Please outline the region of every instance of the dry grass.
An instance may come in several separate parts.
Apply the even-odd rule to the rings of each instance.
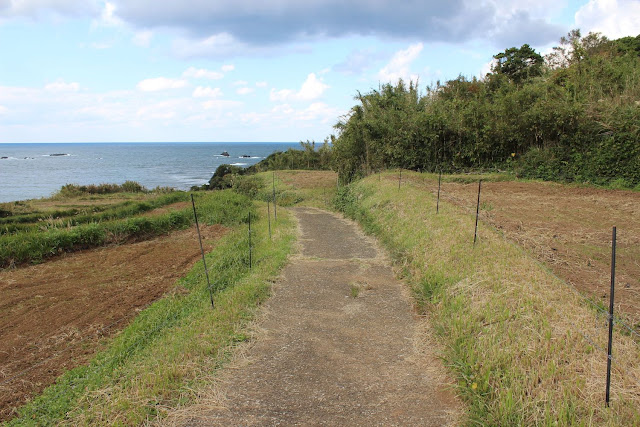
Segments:
[[[430,189],[409,179],[399,192],[393,175],[382,181],[372,177],[353,186],[349,210],[382,239],[395,255],[400,270],[413,284],[418,303],[432,319],[438,338],[447,346],[443,356],[458,379],[458,390],[470,404],[470,420],[489,425],[531,425],[535,424],[636,425],[640,422],[640,368],[637,363],[640,353],[638,343],[616,330],[615,337],[611,408],[604,408],[606,356],[600,349],[607,347],[605,321],[560,279],[518,246],[493,229],[481,224],[479,243],[472,247],[474,217],[441,200],[439,215],[435,215],[435,201]]]

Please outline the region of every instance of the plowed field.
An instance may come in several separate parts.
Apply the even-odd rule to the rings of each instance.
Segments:
[[[610,286],[612,226],[617,228],[616,310],[626,314],[637,329],[640,325],[640,192],[577,187],[551,183],[507,182],[482,182],[480,218],[504,233],[507,238],[516,241],[552,269],[554,273],[596,301],[600,301],[607,309]],[[477,183],[467,184],[442,182],[441,199],[454,204],[475,215],[478,187]],[[435,195],[437,191],[437,181],[425,180],[413,174],[410,179],[416,184],[423,185]],[[473,229],[469,238],[473,239]]]
[[[196,232],[192,229],[141,242],[90,250],[63,256],[43,264],[9,270],[0,271],[0,386],[0,421],[11,416],[17,407],[50,384],[63,372],[85,362],[99,347],[101,338],[112,334],[121,329],[141,310],[167,292],[172,290],[177,279],[185,274],[201,256]],[[223,226],[200,227],[204,238],[209,247],[226,232]]]

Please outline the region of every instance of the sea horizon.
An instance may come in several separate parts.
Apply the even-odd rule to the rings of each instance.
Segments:
[[[184,190],[207,183],[219,165],[224,164],[247,167],[259,162],[273,152],[299,147],[299,142],[64,142],[25,142],[19,143],[0,143],[0,202],[10,202],[51,196],[65,184],[85,185],[107,183],[122,183],[129,180],[138,182],[147,188],[168,187]],[[222,156],[227,151],[229,156]]]

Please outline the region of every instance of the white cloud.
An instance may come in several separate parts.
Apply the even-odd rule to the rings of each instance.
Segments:
[[[263,88],[268,86],[268,83],[265,81],[255,82],[256,87],[258,87]]]
[[[298,92],[288,89],[277,90],[275,89],[271,89],[270,96],[270,101],[281,102],[291,100],[304,101],[308,101],[316,99],[322,96],[325,91],[331,87],[317,77],[315,73],[310,73]]]
[[[192,95],[193,97],[198,98],[208,97],[213,98],[217,98],[222,96],[223,94],[220,88],[216,88],[197,86]]]
[[[5,114],[9,111],[8,108],[2,105],[0,105],[0,114]]]
[[[243,80],[238,80],[233,83],[234,86],[247,86],[248,84],[248,82]]]
[[[247,45],[237,41],[230,33],[219,33],[200,40],[186,39],[187,38],[178,39],[173,42],[173,52],[180,57],[188,58],[195,57],[225,57],[238,54],[238,52],[245,52],[249,50]]]
[[[407,49],[396,52],[391,59],[390,62],[381,69],[378,74],[381,81],[394,83],[401,78],[406,81],[413,80],[417,80],[418,76],[410,73],[410,67],[412,62],[417,59],[423,49],[423,43],[418,43],[409,46]]]
[[[172,89],[177,89],[186,87],[188,83],[186,80],[180,79],[174,79],[162,77],[154,78],[146,79],[141,81],[137,84],[137,88],[142,91],[147,92],[152,92],[165,90]]]
[[[286,100],[291,98],[295,95],[294,91],[288,89],[284,89],[280,90],[271,89],[270,94],[270,99],[271,101],[280,102],[286,101]]]
[[[304,121],[318,121],[324,123],[335,122],[341,113],[338,109],[331,107],[324,103],[318,102],[316,103],[312,103],[310,106],[296,114],[296,119]]]
[[[251,93],[255,91],[253,90],[255,89],[247,87],[244,87],[237,89],[236,93],[240,95],[246,95]]]
[[[636,0],[591,0],[576,12],[575,17],[576,26],[582,30],[584,35],[590,32],[601,32],[606,36],[613,39],[628,36],[637,36],[640,32],[640,3]]]
[[[297,97],[302,100],[311,100],[319,98],[325,91],[329,86],[325,84],[319,79],[318,79],[314,73],[310,73],[307,78],[307,79],[303,84],[300,91],[298,92]]]
[[[484,78],[487,74],[492,72],[494,66],[496,65],[497,61],[496,59],[492,59],[484,64],[483,65],[480,70],[479,78]]]
[[[132,37],[132,42],[136,45],[142,47],[149,47],[153,36],[153,32],[149,30],[144,30],[142,31],[136,32],[133,38]]]
[[[86,15],[97,16],[100,14],[100,7],[97,1],[74,0],[0,0],[0,17],[26,16],[35,18],[49,15],[53,15],[57,17],[64,16],[70,16],[74,17]]]
[[[59,79],[55,82],[45,85],[45,90],[49,92],[78,92],[80,88],[79,83],[75,82],[67,83],[62,80],[63,79]]]
[[[189,78],[196,78],[201,79],[203,78],[215,80],[222,79],[225,75],[222,73],[217,71],[213,71],[205,69],[197,69],[194,67],[190,67],[183,72],[182,76]]]
[[[116,14],[116,8],[117,10],[116,4],[106,1],[100,15],[99,19],[92,22],[92,26],[95,27],[103,26],[104,27],[120,27],[124,25],[124,23]]]
[[[277,114],[281,114],[288,115],[293,113],[296,111],[288,104],[281,104],[274,106],[271,110],[271,112]]]
[[[235,66],[231,64],[226,64],[221,67],[221,70],[224,72],[230,72],[234,70],[235,70]]]

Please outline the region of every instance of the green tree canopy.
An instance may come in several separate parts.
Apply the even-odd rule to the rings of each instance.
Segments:
[[[542,67],[545,59],[527,44],[523,44],[521,48],[512,47],[494,56],[496,62],[493,68],[493,72],[504,74],[515,83],[519,84],[532,77],[538,76],[542,75]]]

